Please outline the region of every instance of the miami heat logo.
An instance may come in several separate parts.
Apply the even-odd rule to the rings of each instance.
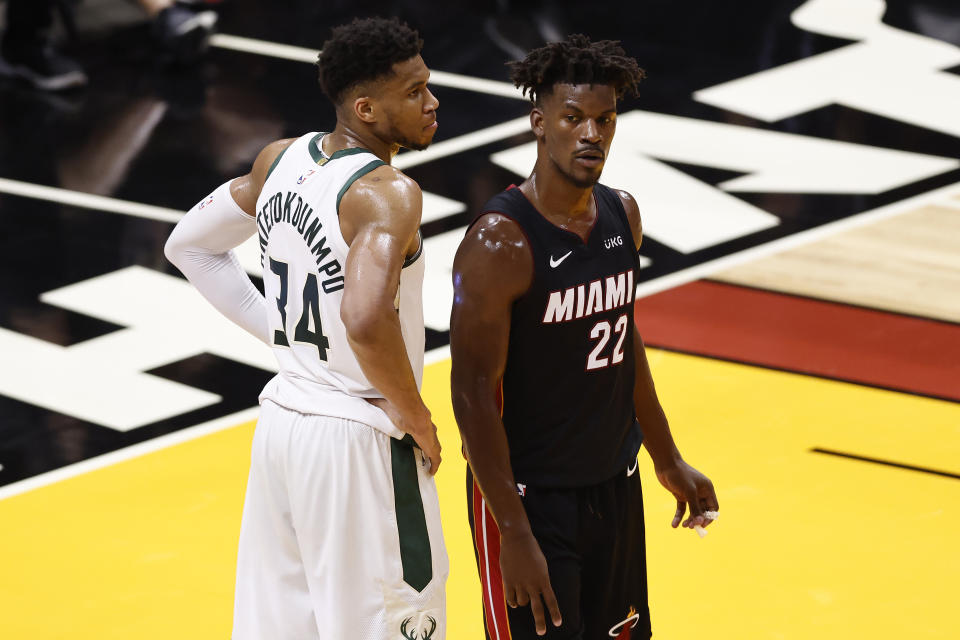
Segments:
[[[608,633],[610,637],[620,640],[630,640],[631,636],[631,629],[637,626],[640,616],[631,605],[626,619],[616,624],[610,629]]]

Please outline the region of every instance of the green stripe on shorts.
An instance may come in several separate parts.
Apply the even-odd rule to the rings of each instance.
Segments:
[[[418,482],[417,463],[415,452],[411,446],[399,440],[391,438],[391,452],[395,507],[403,573],[403,580],[420,593],[432,580],[432,555],[424,510]]]

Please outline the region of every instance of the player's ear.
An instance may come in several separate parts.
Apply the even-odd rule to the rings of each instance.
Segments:
[[[542,110],[538,107],[534,107],[530,114],[530,118],[531,128],[538,140],[543,138],[544,134],[544,128],[543,124],[544,118]]]
[[[377,119],[377,115],[375,106],[372,100],[369,96],[359,96],[353,100],[353,109],[355,114],[361,122],[374,123]]]

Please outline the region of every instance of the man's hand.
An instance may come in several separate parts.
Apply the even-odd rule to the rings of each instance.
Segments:
[[[441,447],[437,434],[437,428],[433,422],[429,410],[424,407],[421,413],[415,416],[404,417],[393,404],[384,398],[372,398],[367,401],[385,412],[392,422],[402,431],[411,435],[429,463],[428,471],[431,475],[435,475],[441,463]]]
[[[658,479],[665,488],[673,494],[677,501],[677,508],[671,526],[675,528],[679,526],[688,507],[690,516],[682,522],[682,526],[691,529],[696,526],[707,527],[713,520],[704,515],[704,511],[719,511],[718,500],[712,483],[708,478],[682,460],[675,464],[661,468],[656,468],[656,474]]]
[[[508,605],[513,608],[530,605],[535,621],[537,635],[544,635],[546,631],[543,602],[545,602],[554,626],[561,626],[562,620],[557,601],[550,582],[547,564],[539,545],[531,532],[527,531],[519,534],[508,534],[501,537],[500,562],[505,598]]]

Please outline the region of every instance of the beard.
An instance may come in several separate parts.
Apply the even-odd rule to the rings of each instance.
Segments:
[[[576,175],[573,170],[562,167],[554,160],[554,165],[567,180],[576,187],[582,189],[592,188],[598,183],[601,176],[602,170],[590,175]]]
[[[427,149],[430,145],[432,141],[424,143],[415,143],[411,141],[405,139],[403,140],[398,140],[398,144],[403,147],[415,151],[421,151]]]
[[[583,189],[592,188],[599,182],[600,174],[598,174],[586,178],[582,178],[566,173],[568,180],[577,187]]]
[[[594,187],[599,181],[602,171],[602,166],[595,174],[579,175],[575,174],[575,165],[568,166],[564,166],[551,155],[550,160],[557,172],[571,184],[580,189],[588,189]]]
[[[412,140],[395,128],[391,128],[391,137],[395,142],[395,143],[404,148],[415,151],[421,151],[427,149],[432,142],[432,138],[425,142]]]

